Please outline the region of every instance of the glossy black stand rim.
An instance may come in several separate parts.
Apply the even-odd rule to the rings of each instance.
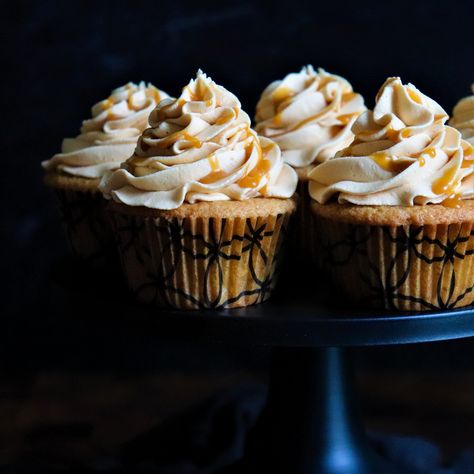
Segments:
[[[322,308],[312,308],[310,302],[298,305],[281,305],[276,302],[270,302],[247,308],[216,311],[205,310],[188,312],[155,310],[157,319],[156,324],[162,325],[174,334],[177,328],[184,336],[189,330],[195,337],[224,342],[235,342],[284,347],[346,347],[388,345],[441,341],[474,336],[474,308],[470,307],[453,310],[405,314],[398,312],[381,312],[367,311],[364,316],[359,310],[346,311],[346,317],[339,308],[329,313]]]

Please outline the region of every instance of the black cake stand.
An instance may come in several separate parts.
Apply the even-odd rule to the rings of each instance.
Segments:
[[[328,288],[320,287],[304,300],[296,293],[292,299],[280,299],[253,307],[215,312],[209,311],[188,312],[168,311],[158,322],[171,331],[188,332],[194,337],[232,343],[239,342],[272,346],[272,361],[268,400],[262,415],[250,436],[244,460],[226,472],[278,472],[296,474],[400,474],[401,470],[388,466],[371,451],[354,395],[353,376],[346,351],[348,347],[386,345],[395,345],[446,340],[474,336],[474,308],[417,313],[373,312],[350,308],[347,304],[337,305],[327,302],[327,295],[333,294]]]
[[[224,310],[206,310],[184,311],[159,309],[136,303],[125,297],[120,304],[121,312],[114,311],[114,326],[127,331],[137,327],[142,331],[159,332],[165,336],[234,344],[266,345],[272,347],[272,361],[267,404],[256,426],[249,436],[244,459],[236,465],[226,469],[226,473],[343,474],[399,474],[404,471],[389,466],[373,452],[366,436],[354,393],[352,371],[346,350],[351,347],[393,345],[449,340],[474,336],[474,307],[415,313],[365,310],[346,302],[329,286],[323,282],[312,282],[311,287],[297,288],[289,282],[281,281],[271,301],[247,308]],[[53,280],[59,281],[62,288],[78,290],[80,282],[84,282],[80,272],[70,272],[70,261],[53,271]],[[110,312],[111,302],[100,284],[101,293],[94,303],[98,314]]]

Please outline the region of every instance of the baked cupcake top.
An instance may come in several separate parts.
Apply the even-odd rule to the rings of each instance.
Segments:
[[[101,178],[106,171],[118,168],[120,163],[131,156],[141,133],[148,125],[148,116],[156,105],[168,95],[154,86],[143,82],[136,84],[129,82],[124,86],[114,89],[108,98],[99,102],[92,107],[92,118],[83,121],[78,137],[63,139],[61,153],[55,155],[49,160],[42,162],[42,166],[48,170],[55,170],[72,176],[95,179]]]
[[[460,131],[464,139],[474,146],[474,95],[471,95],[460,100],[453,109],[452,117],[449,124]],[[471,87],[472,92],[474,93],[474,82]]]
[[[342,77],[330,74],[320,68],[317,73],[309,64],[298,73],[288,74],[284,79],[273,82],[264,90],[256,107],[255,128],[258,133],[274,140],[281,148],[284,161],[294,167],[304,167],[333,158],[336,153],[350,144],[353,139],[351,128],[358,116],[366,109],[363,98],[360,94],[354,93],[351,84]]]
[[[455,129],[446,125],[448,115],[438,104],[410,84],[404,86],[398,76],[387,79],[378,93],[374,110],[363,113],[357,120],[352,129],[355,135],[355,141],[334,158],[316,167],[309,175],[310,180],[309,191],[312,198],[322,204],[337,196],[338,202],[365,205],[392,205],[411,206],[416,204],[439,203],[449,206],[458,206],[461,199],[474,197],[474,158],[473,147],[461,138],[461,134]]]
[[[131,206],[143,206],[153,209],[175,209],[185,202],[228,200],[242,200],[259,197],[287,198],[292,196],[296,188],[297,176],[293,169],[283,162],[280,150],[274,142],[258,135],[250,126],[249,116],[242,110],[239,100],[223,87],[218,85],[199,70],[196,79],[189,82],[178,99],[166,99],[155,108],[149,117],[150,127],[144,131],[139,140],[134,155],[117,170],[102,180],[100,187],[105,196]]]

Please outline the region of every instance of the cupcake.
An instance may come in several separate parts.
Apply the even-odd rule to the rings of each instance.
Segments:
[[[266,301],[274,285],[282,244],[290,216],[297,206],[291,198],[296,188],[297,176],[293,169],[282,161],[280,148],[270,140],[259,136],[250,127],[250,119],[235,96],[199,71],[195,80],[191,80],[178,99],[167,99],[161,102],[149,116],[150,126],[141,136],[134,154],[117,170],[104,177],[100,186],[104,196],[111,199],[109,207],[124,271],[129,287],[139,301],[183,309],[240,307]]]
[[[449,124],[460,131],[464,139],[474,146],[474,95],[471,95],[460,100],[453,109],[452,117]],[[471,88],[474,94],[474,84],[472,84]]]
[[[255,128],[258,133],[275,141],[281,147],[283,160],[295,169],[299,178],[298,192],[300,199],[296,240],[297,245],[303,248],[303,254],[310,247],[315,237],[311,232],[308,188],[308,175],[315,166],[332,158],[336,153],[349,145],[354,138],[351,128],[358,116],[366,109],[362,96],[354,92],[349,82],[341,77],[327,73],[322,68],[315,72],[312,66],[308,65],[298,73],[288,74],[284,79],[273,82],[264,90],[256,107]]]
[[[137,85],[133,83],[129,83],[122,87],[115,89],[108,98],[99,102],[92,107],[92,118],[83,121],[78,137],[63,139],[61,153],[55,155],[49,160],[42,162],[42,166],[46,170],[45,183],[54,190],[59,200],[62,215],[71,246],[76,255],[85,260],[92,261],[100,261],[109,253],[110,245],[113,240],[108,222],[104,217],[103,208],[104,201],[98,187],[100,180],[105,173],[119,167],[121,163],[132,155],[141,132],[147,127],[147,120],[150,113],[160,101],[169,96],[152,85],[142,82]]]
[[[471,304],[474,299],[474,160],[473,147],[461,138],[459,131],[445,124],[449,116],[436,102],[423,94],[412,84],[403,85],[399,78],[388,78],[378,93],[374,109],[361,115],[352,128],[355,138],[353,143],[330,160],[315,168],[310,174],[310,190],[316,230],[320,234],[325,265],[338,287],[352,299],[387,309],[414,311],[455,308]]]

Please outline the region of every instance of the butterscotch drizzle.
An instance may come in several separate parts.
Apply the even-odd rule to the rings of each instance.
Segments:
[[[155,87],[153,86],[151,87],[152,91],[153,97],[155,101],[156,104],[159,104],[161,100],[161,96],[158,89]]]
[[[434,182],[432,186],[432,190],[435,194],[439,195],[444,194],[448,194],[450,195],[454,193],[454,190],[458,183],[455,180],[457,168],[452,166],[446,170],[443,175]]]
[[[399,133],[399,131],[398,130],[394,130],[390,127],[388,127],[386,131],[387,138],[391,141],[396,142],[398,141]]]
[[[270,161],[266,159],[262,159],[249,173],[248,175],[242,178],[239,182],[239,186],[246,188],[256,188],[260,184],[261,180],[271,169],[271,165]]]
[[[282,118],[281,113],[286,107],[288,103],[295,94],[295,92],[290,88],[286,86],[279,86],[272,94],[272,99],[274,104],[275,110],[278,112],[274,116],[272,120],[275,125],[280,125],[282,120],[280,119]]]
[[[262,147],[254,142],[246,148],[246,159],[248,159],[252,153],[254,144],[256,145],[259,156],[256,166],[245,176],[238,182],[239,186],[246,188],[254,188],[258,187],[261,181],[270,170],[271,168],[271,164],[270,160],[266,159],[265,156],[270,148],[271,149],[274,145],[269,145],[266,147]]]
[[[190,99],[191,102],[205,102],[206,106],[211,106],[213,102],[212,97],[210,99],[206,100],[205,101],[205,96],[206,90],[202,88],[202,83],[198,80],[195,84],[195,91],[193,92],[190,87],[191,86],[187,86],[183,89],[188,92]]]
[[[235,117],[238,115],[238,108],[234,108],[230,111],[221,115],[214,123],[216,125],[221,125],[229,122]]]
[[[472,166],[474,166],[474,147],[469,144],[470,143],[464,142],[462,146],[463,150],[463,160],[461,166],[463,168],[468,168]]]
[[[412,89],[410,88],[408,88],[406,89],[409,96],[412,100],[418,104],[422,104],[422,100],[420,96]]]
[[[276,108],[283,102],[292,97],[295,95],[295,91],[290,88],[286,86],[281,86],[279,87],[273,91],[272,95],[272,99]]]
[[[128,88],[127,89],[127,102],[129,109],[134,109],[133,104],[133,97],[134,93],[132,89]]]
[[[429,147],[418,153],[415,153],[411,155],[410,156],[414,158],[417,158],[421,168],[422,167],[426,164],[426,156],[430,157],[431,158],[435,158],[437,153],[435,148],[433,147]]]
[[[201,179],[202,184],[210,184],[220,180],[226,176],[226,174],[222,169],[221,171],[219,160],[215,154],[211,154],[207,159],[211,169],[211,171],[208,175]]]
[[[323,115],[327,112],[328,108],[326,107],[325,109],[318,113],[310,116],[298,122],[289,129],[285,131],[278,134],[274,134],[273,136],[276,137],[281,135],[285,133],[291,132],[297,130],[301,128],[305,125],[317,119]],[[275,125],[280,125],[281,123],[281,113],[274,116],[273,121]]]
[[[341,122],[342,124],[347,125],[353,118],[355,114],[345,114],[337,116],[337,120]]]
[[[156,148],[163,149],[167,148],[174,143],[179,140],[185,140],[190,142],[191,147],[201,148],[202,142],[197,138],[186,132],[181,131],[177,131],[165,137],[161,138],[153,144]]]
[[[461,195],[458,193],[454,193],[442,201],[441,204],[447,207],[454,208],[460,208],[461,206],[461,200],[462,202]]]
[[[352,100],[358,96],[358,94],[353,92],[348,92],[343,94],[342,95],[342,101],[344,102],[348,102]]]
[[[433,147],[429,147],[422,152],[425,154],[426,154],[432,158],[435,158],[437,153],[435,148]]]
[[[110,97],[102,101],[101,106],[103,110],[106,110],[110,108],[114,105],[114,100]]]
[[[392,156],[385,152],[377,152],[370,155],[370,158],[378,164],[382,168],[387,171],[394,172],[401,172],[410,166],[411,162],[407,161],[403,161],[399,160],[396,156]]]
[[[213,154],[208,157],[208,161],[210,165],[212,172],[218,171],[220,168],[219,161],[217,157]]]

